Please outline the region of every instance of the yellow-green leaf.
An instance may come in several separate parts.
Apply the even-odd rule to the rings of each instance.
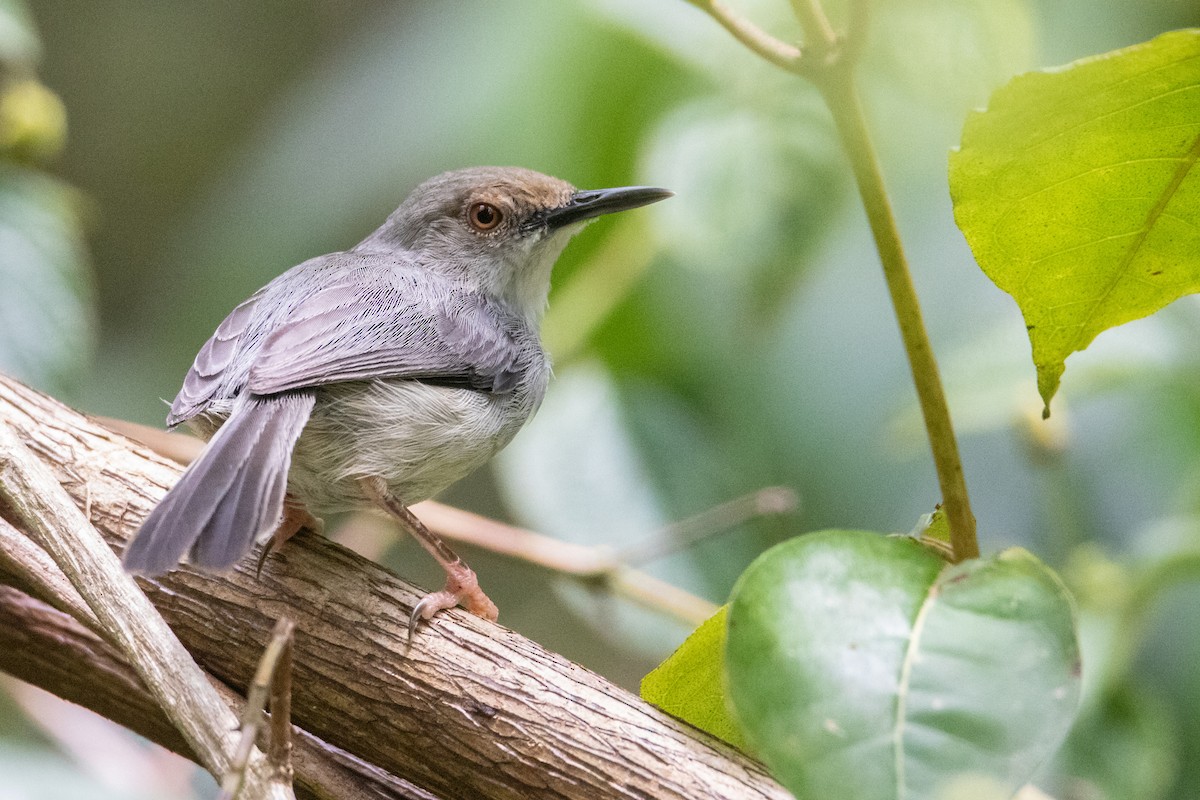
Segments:
[[[984,272],[1017,301],[1024,315],[1047,415],[1070,353],[1084,349],[1101,331],[1150,314],[1181,296],[1200,290],[1200,170],[1195,169],[1200,152],[1200,30],[1167,33],[1149,42],[1079,61],[1060,69],[1021,75],[993,94],[987,110],[968,117],[960,149],[950,158],[950,183],[956,218]]]
[[[715,736],[744,749],[743,736],[727,707],[724,685],[724,659],[727,607],[723,606],[711,617],[699,626],[675,652],[643,679],[640,690],[643,699]]]

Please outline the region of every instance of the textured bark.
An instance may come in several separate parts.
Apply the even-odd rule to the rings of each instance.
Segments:
[[[292,714],[295,725],[370,764],[444,798],[788,798],[755,762],[653,708],[616,686],[513,632],[457,611],[442,614],[419,632],[411,652],[405,655],[405,622],[420,591],[377,566],[323,538],[302,533],[269,559],[258,581],[248,565],[223,575],[206,575],[185,568],[141,585],[199,664],[218,679],[242,691],[278,617],[286,615],[296,622]],[[119,548],[179,473],[179,468],[22,385],[0,377],[0,423],[9,425],[44,460],[114,548]]]
[[[120,656],[115,649],[70,616],[10,586],[0,586],[0,670],[112,720],[180,755],[196,760],[189,746],[154,702],[132,668]],[[291,756],[295,767],[297,797],[309,800],[435,800],[439,798],[333,748],[305,731],[298,731]],[[232,690],[218,684],[218,692],[235,708],[242,701]],[[0,583],[11,576],[0,571]]]

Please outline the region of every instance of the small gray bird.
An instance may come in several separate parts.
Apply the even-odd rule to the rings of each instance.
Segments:
[[[520,168],[476,168],[444,173],[419,185],[381,227],[352,249],[311,259],[283,273],[234,309],[200,350],[166,419],[169,427],[187,422],[210,442],[143,524],[123,556],[128,571],[149,575],[162,574],[184,559],[203,568],[230,569],[260,540],[265,554],[303,527],[321,529],[313,515],[376,506],[396,517],[448,572],[444,590],[425,596],[413,611],[410,626],[460,602],[471,612],[494,621],[498,612],[468,567],[406,507],[428,498],[482,465],[507,444],[540,405],[551,369],[538,335],[554,264],[569,239],[595,217],[660,201],[672,192],[644,186],[581,192],[562,180]]]

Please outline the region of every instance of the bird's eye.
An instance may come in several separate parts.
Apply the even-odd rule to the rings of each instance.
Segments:
[[[497,207],[488,203],[481,202],[472,204],[468,210],[468,221],[475,230],[482,232],[493,230],[501,221],[503,215]]]

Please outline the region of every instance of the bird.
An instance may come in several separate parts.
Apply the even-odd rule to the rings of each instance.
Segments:
[[[199,350],[165,421],[171,429],[186,423],[208,443],[143,522],[123,554],[124,567],[133,574],[159,576],[185,561],[203,570],[230,570],[261,542],[263,558],[302,528],[322,530],[319,515],[371,508],[383,510],[410,532],[447,573],[445,586],[416,602],[409,619],[409,639],[418,622],[460,604],[473,614],[495,622],[499,611],[482,589],[474,572],[408,509],[482,466],[507,444],[539,407],[550,377],[550,360],[540,340],[540,323],[547,306],[552,268],[570,239],[598,216],[645,206],[673,195],[667,190],[646,185],[583,191],[560,179],[518,167],[476,167],[442,173],[418,185],[382,225],[351,249],[315,257],[287,270],[234,308]]]

